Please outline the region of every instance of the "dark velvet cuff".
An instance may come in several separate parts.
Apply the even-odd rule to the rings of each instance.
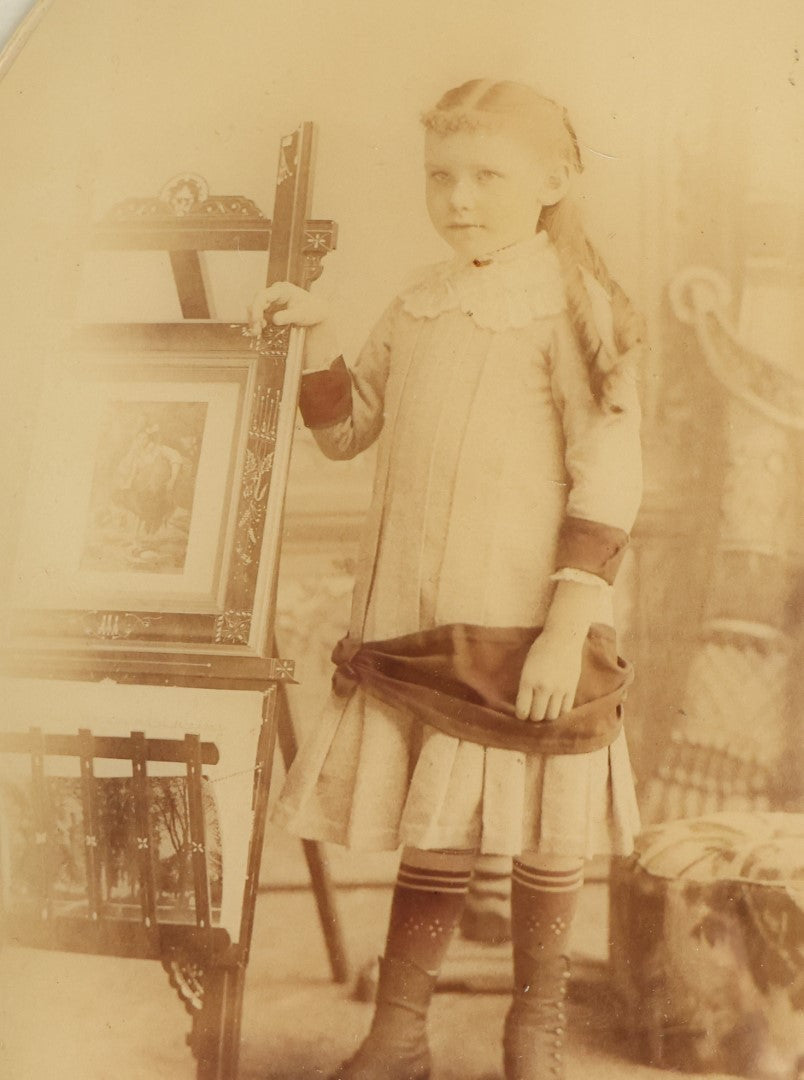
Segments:
[[[339,356],[331,365],[329,369],[305,374],[302,379],[299,405],[304,424],[310,428],[322,428],[330,426],[349,417],[352,410],[351,379],[343,357]]]
[[[630,538],[625,531],[615,527],[585,519],[568,516],[564,519],[559,536],[556,564],[556,570],[575,569],[591,573],[600,577],[609,584],[613,584]]]

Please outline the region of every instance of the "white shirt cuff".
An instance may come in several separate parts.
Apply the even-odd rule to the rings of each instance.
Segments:
[[[571,568],[563,568],[550,576],[550,580],[558,582],[563,581],[572,581],[580,584],[596,586],[607,590],[611,588],[608,582],[601,577],[588,571]]]

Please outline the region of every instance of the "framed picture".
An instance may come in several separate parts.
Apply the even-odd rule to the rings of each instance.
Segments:
[[[256,348],[239,325],[188,323],[86,326],[76,333],[66,358],[44,392],[35,436],[6,623],[6,644],[18,669],[47,666],[49,675],[80,666],[82,674],[186,671],[188,675],[270,675],[271,613],[287,460],[292,437],[295,394],[285,404],[283,382],[290,330],[283,329]]]

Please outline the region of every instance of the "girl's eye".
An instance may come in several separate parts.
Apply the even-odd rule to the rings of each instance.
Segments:
[[[445,182],[449,179],[449,174],[444,171],[437,170],[433,171],[429,174],[430,179],[440,183]]]
[[[486,182],[499,178],[501,174],[491,169],[483,169],[478,172],[478,177],[481,181]]]

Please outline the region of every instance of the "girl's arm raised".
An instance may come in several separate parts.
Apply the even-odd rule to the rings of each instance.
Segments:
[[[371,444],[377,437],[383,425],[383,402],[390,358],[390,338],[394,304],[389,308],[377,324],[350,372],[339,352],[327,310],[320,300],[304,290],[288,283],[278,283],[257,294],[251,308],[252,333],[259,334],[264,326],[266,314],[277,325],[297,325],[306,326],[304,368],[300,399],[302,417],[324,453],[333,459],[347,459],[353,457]]]

